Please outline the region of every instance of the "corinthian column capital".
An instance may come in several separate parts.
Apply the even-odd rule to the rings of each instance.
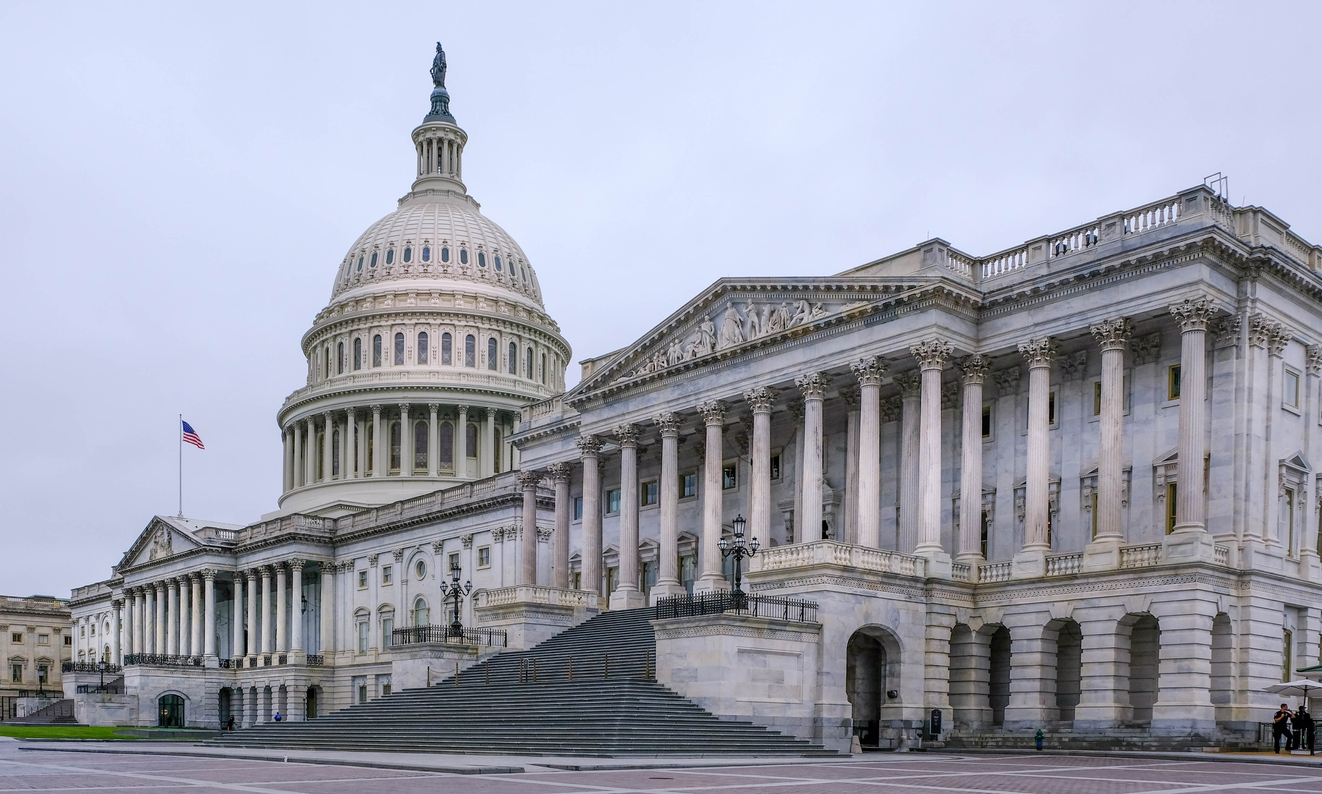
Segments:
[[[1204,297],[1186,299],[1169,307],[1170,312],[1180,325],[1182,331],[1206,331],[1211,320],[1217,312],[1210,298]]]
[[[568,482],[571,476],[571,468],[569,464],[561,462],[549,465],[547,470],[550,477],[554,482]]]
[[[703,416],[705,425],[719,425],[723,424],[726,405],[722,400],[713,400],[701,403],[697,407],[697,411]]]
[[[937,338],[933,338],[911,346],[910,351],[914,358],[918,360],[921,370],[943,369],[952,351],[952,346],[944,340]]]
[[[1058,352],[1058,345],[1055,339],[1050,337],[1037,338],[1019,344],[1018,349],[1030,368],[1050,367]]]
[[[893,379],[894,383],[899,390],[902,397],[915,397],[919,395],[921,386],[921,381],[919,376],[915,373],[910,371],[897,374]]]
[[[1133,332],[1133,325],[1129,318],[1121,317],[1103,321],[1090,327],[1091,332],[1103,351],[1112,350],[1126,350]]]
[[[774,405],[776,395],[774,390],[766,387],[759,387],[748,391],[744,393],[744,398],[754,413],[770,413]]]
[[[601,440],[595,436],[588,435],[586,436],[580,436],[576,441],[581,457],[596,457],[600,452],[602,445]]]
[[[797,378],[795,382],[804,399],[823,399],[829,382],[823,373],[816,372]]]
[[[530,470],[521,470],[516,476],[518,481],[523,489],[535,488],[542,478],[542,473]]]
[[[957,364],[964,385],[979,385],[984,383],[990,364],[989,358],[984,355],[975,353],[960,360]]]
[[[662,437],[677,437],[679,433],[681,420],[678,414],[670,412],[664,412],[654,417],[653,422],[660,430]]]
[[[619,444],[621,448],[636,448],[639,432],[637,425],[631,424],[625,424],[616,428],[614,432]]]
[[[851,368],[858,380],[860,386],[879,386],[887,368],[886,364],[878,357],[861,358],[858,362],[851,364]]]

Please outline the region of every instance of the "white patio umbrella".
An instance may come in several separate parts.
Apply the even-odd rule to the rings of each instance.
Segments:
[[[1305,679],[1280,683],[1266,687],[1264,691],[1284,697],[1301,697],[1307,700],[1310,692],[1322,692],[1322,682]],[[1310,755],[1314,754],[1310,746]]]

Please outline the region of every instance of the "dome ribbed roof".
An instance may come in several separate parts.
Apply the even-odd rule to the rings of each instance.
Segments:
[[[465,198],[418,202],[415,198],[370,226],[352,246],[341,265],[332,293],[332,299],[355,288],[393,280],[436,280],[438,288],[444,288],[444,282],[456,280],[483,283],[511,292],[542,307],[540,292],[535,275],[520,247],[506,231],[475,209]]]

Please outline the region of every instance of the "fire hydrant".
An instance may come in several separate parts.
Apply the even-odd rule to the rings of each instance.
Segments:
[[[1044,740],[1044,734],[1042,730],[1038,729],[1035,735],[1035,740],[1036,750],[1040,752],[1043,748]]]

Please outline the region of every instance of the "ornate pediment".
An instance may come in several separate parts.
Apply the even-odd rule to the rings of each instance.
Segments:
[[[168,558],[200,546],[188,533],[173,526],[158,516],[153,519],[138,537],[124,558],[130,567]],[[123,561],[119,567],[124,567]]]

